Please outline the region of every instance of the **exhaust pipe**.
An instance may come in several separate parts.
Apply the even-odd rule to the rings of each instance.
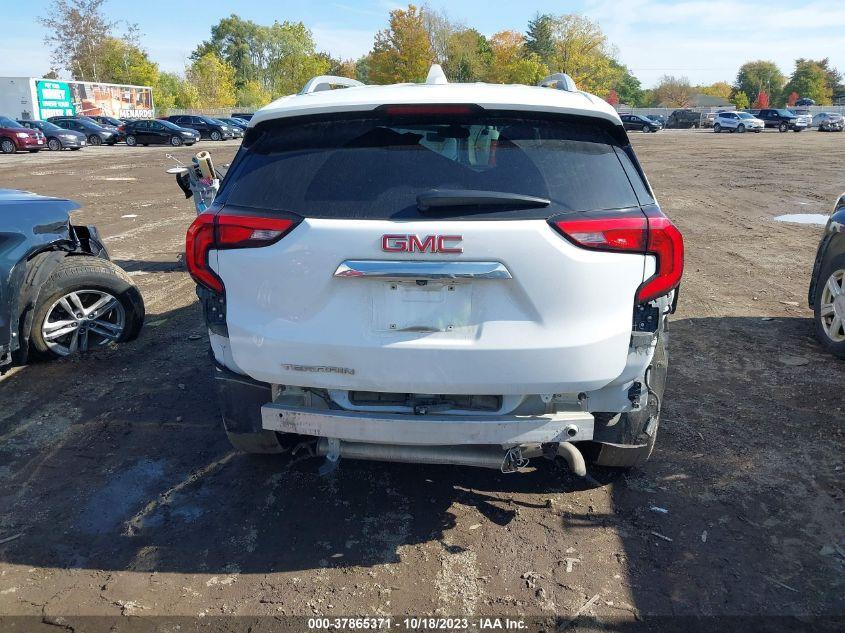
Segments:
[[[396,445],[337,441],[333,452],[329,438],[320,438],[317,445],[316,455],[338,458],[393,462],[482,467],[507,472],[514,472],[527,463],[527,458],[543,455],[539,445],[525,448],[521,453],[513,449],[506,450],[493,446],[452,446]],[[569,443],[560,443],[556,451],[567,463],[573,473],[582,477],[586,475],[586,468],[583,456],[575,446]]]

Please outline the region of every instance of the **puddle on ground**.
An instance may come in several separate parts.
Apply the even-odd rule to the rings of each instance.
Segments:
[[[829,216],[825,214],[809,213],[792,213],[776,216],[773,218],[775,221],[800,224],[824,226],[828,222]]]

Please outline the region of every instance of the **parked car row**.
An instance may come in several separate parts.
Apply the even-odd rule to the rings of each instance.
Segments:
[[[129,146],[160,144],[168,144],[173,146],[192,145],[202,139],[223,140],[242,138],[248,126],[248,121],[239,117],[214,118],[200,115],[175,115],[158,119],[123,119],[107,116],[56,116],[43,120],[14,119],[0,115],[0,153],[14,153],[20,151],[36,152],[44,148],[54,151],[65,149],[78,150],[88,145],[114,145],[123,141]]]

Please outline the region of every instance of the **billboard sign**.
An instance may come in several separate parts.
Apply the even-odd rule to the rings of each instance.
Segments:
[[[111,116],[119,118],[152,118],[154,114],[151,87],[72,81],[36,80],[36,94],[42,119],[60,115]]]

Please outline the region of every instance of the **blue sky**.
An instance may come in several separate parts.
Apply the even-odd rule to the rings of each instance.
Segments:
[[[488,36],[502,29],[524,30],[529,19],[537,12],[563,13],[580,12],[598,21],[617,50],[618,56],[646,86],[653,85],[662,74],[686,75],[693,83],[709,83],[720,80],[732,81],[740,64],[751,59],[773,59],[788,75],[796,57],[830,57],[834,65],[845,72],[845,4],[827,1],[767,0],[603,0],[504,2],[485,0],[453,0],[446,2],[431,0],[428,5],[444,10],[454,20],[476,28]],[[138,23],[144,35],[143,43],[153,59],[165,69],[180,72],[194,46],[209,35],[210,25],[232,12],[267,25],[276,20],[302,21],[311,29],[320,48],[342,58],[357,57],[370,49],[375,32],[386,25],[388,10],[404,4],[387,0],[280,0],[245,3],[228,0],[204,0],[200,2],[149,0],[142,2],[107,0],[104,8],[112,19]],[[4,12],[4,35],[0,42],[0,76],[38,76],[49,70],[49,52],[43,44],[44,29],[34,19],[48,11],[50,0],[31,0]]]

